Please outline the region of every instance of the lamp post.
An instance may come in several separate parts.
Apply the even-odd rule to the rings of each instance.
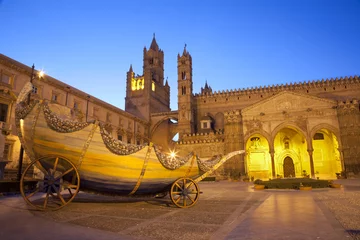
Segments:
[[[19,157],[19,163],[17,177],[17,181],[20,181],[22,173],[22,167],[23,161],[24,149],[22,145],[21,145]],[[32,83],[34,78],[34,69],[35,67],[33,63],[30,79],[30,83]],[[29,93],[28,98],[28,104],[30,104],[31,93]]]

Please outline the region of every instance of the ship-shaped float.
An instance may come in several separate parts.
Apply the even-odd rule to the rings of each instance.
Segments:
[[[30,100],[29,95],[33,87],[29,82],[18,95],[16,110],[16,124],[20,141],[31,162],[22,175],[20,186],[21,193],[26,202],[37,209],[46,210],[56,210],[65,206],[74,199],[79,190],[105,194],[133,196],[138,195],[156,195],[169,193],[172,202],[177,206],[183,208],[193,206],[198,200],[200,193],[199,187],[197,183],[213,172],[225,162],[235,155],[244,153],[241,151],[236,151],[223,156],[215,156],[209,160],[201,160],[193,153],[181,157],[161,151],[157,146],[151,143],[142,145],[127,144],[114,138],[106,130],[104,124],[97,121],[81,122],[71,119],[71,109],[46,100]],[[36,187],[30,191],[25,188],[25,181],[37,181]],[[36,174],[30,174],[33,170]]]

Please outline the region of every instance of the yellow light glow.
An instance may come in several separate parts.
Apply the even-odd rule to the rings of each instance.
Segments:
[[[132,91],[140,90],[144,89],[144,78],[133,78],[131,83],[131,87]]]
[[[131,86],[132,91],[135,91],[136,89],[136,79],[132,79]]]
[[[156,82],[152,81],[152,91],[155,91],[155,83]]]
[[[169,154],[172,159],[176,158],[176,154],[178,154],[174,151],[170,151],[170,154]]]
[[[46,73],[42,70],[40,71],[39,71],[38,75],[39,77],[43,77],[45,74]]]

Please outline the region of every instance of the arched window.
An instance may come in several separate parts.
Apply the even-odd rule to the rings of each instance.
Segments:
[[[184,72],[186,71],[182,72],[182,80],[186,80],[187,76],[186,77],[186,72]]]
[[[182,86],[182,95],[186,95],[186,87],[184,86]]]
[[[315,140],[324,140],[324,134],[322,133],[315,133],[314,137],[312,138]]]

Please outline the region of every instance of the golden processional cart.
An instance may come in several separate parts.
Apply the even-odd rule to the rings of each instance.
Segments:
[[[24,171],[20,183],[20,191],[25,201],[33,207],[43,210],[56,210],[62,208],[73,200],[79,190],[114,195],[153,195],[169,192],[171,200],[176,206],[183,208],[193,206],[198,200],[200,191],[197,183],[213,172],[232,156],[243,153],[243,151],[236,151],[223,156],[216,156],[212,159],[204,161],[199,159],[195,154],[191,153],[184,157],[180,157],[162,152],[157,146],[152,144],[142,145],[127,144],[115,139],[106,130],[104,124],[97,121],[87,122],[74,121],[69,118],[71,109],[45,100],[28,100],[28,96],[33,88],[29,82],[18,96],[16,110],[16,124],[20,141],[31,162]],[[25,187],[25,181],[37,181],[36,187],[30,190]],[[33,169],[38,170],[32,174]]]

